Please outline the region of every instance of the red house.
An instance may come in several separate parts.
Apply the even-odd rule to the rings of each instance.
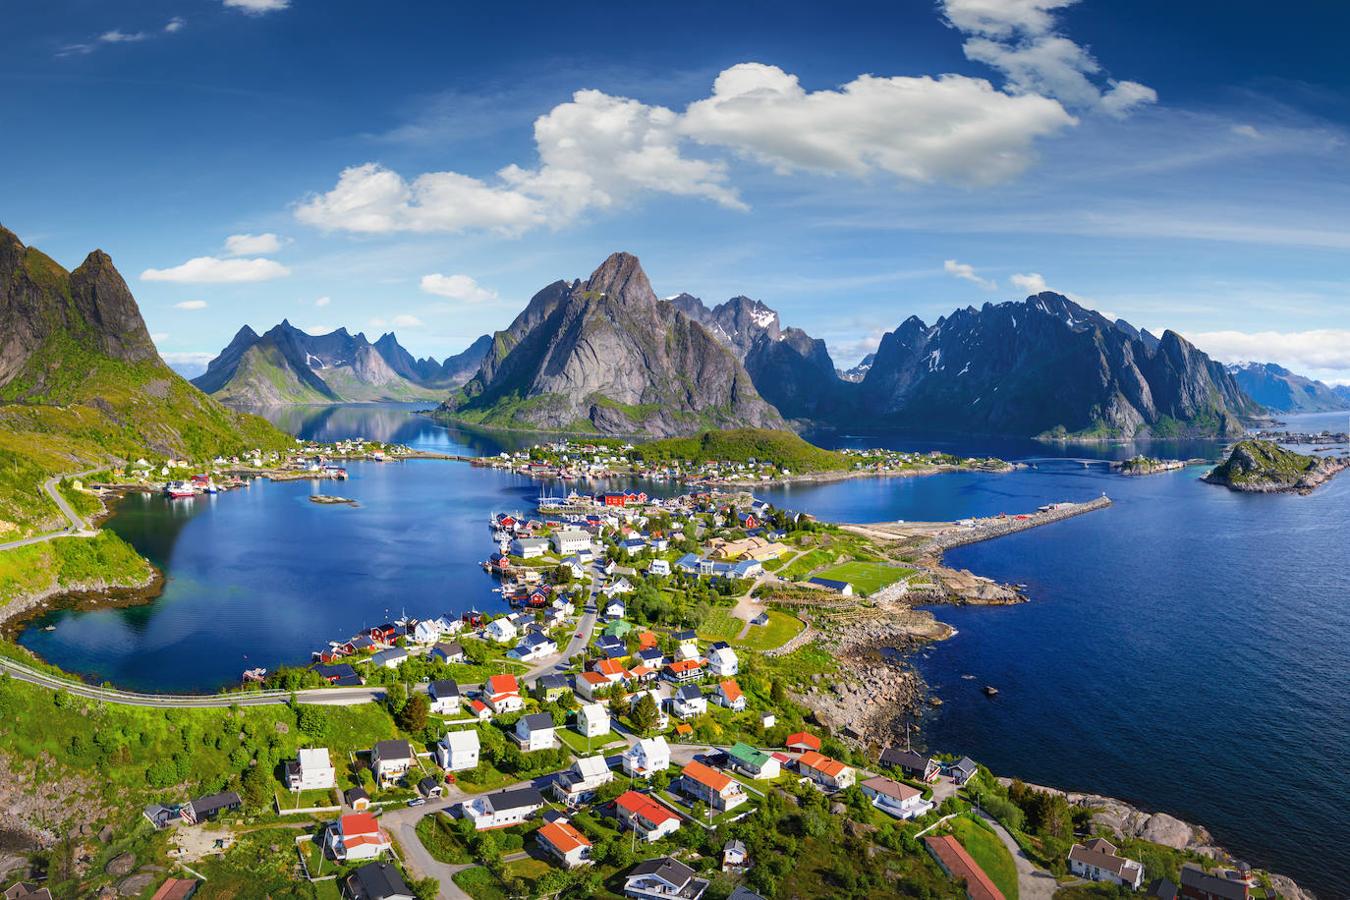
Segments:
[[[628,500],[628,495],[620,493],[607,493],[602,496],[603,504],[608,507],[626,507]]]
[[[821,742],[819,738],[806,732],[797,732],[786,736],[785,745],[787,749],[802,751],[819,751],[821,747]]]

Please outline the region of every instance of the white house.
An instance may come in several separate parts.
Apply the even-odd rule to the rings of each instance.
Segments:
[[[860,789],[876,808],[899,819],[908,819],[923,815],[933,808],[933,804],[923,799],[921,791],[909,785],[881,776],[875,776],[860,783]]]
[[[557,644],[545,634],[538,631],[530,630],[524,635],[519,644],[507,653],[508,657],[527,662],[542,658],[557,652]]]
[[[371,664],[395,670],[409,658],[408,652],[402,648],[394,647],[377,652],[370,657]]]
[[[604,616],[608,619],[622,619],[626,613],[626,606],[622,600],[615,599],[609,601],[604,608]]]
[[[335,786],[335,770],[331,762],[329,751],[325,748],[303,748],[298,751],[298,757],[296,761],[286,763],[285,770],[287,783],[290,790],[311,790],[330,789]]]
[[[480,741],[478,731],[470,727],[469,729],[449,732],[442,737],[435,747],[437,765],[448,771],[460,771],[475,768],[479,763]]]
[[[729,647],[723,647],[713,650],[708,657],[709,672],[722,678],[728,678],[737,675],[739,663],[736,652]]]
[[[654,559],[649,564],[647,569],[648,575],[659,576],[667,576],[671,574],[671,569],[669,561],[665,559]]]
[[[844,790],[854,783],[856,775],[854,768],[813,750],[808,750],[800,755],[797,760],[797,766],[800,773],[829,791]]]
[[[461,816],[473,822],[476,831],[503,827],[523,823],[545,804],[545,799],[539,791],[533,788],[521,788],[488,795],[481,795],[462,802],[459,807]]]
[[[417,622],[413,629],[411,637],[414,642],[420,644],[431,644],[438,640],[442,632],[435,622],[431,620],[423,620]]]
[[[570,528],[563,528],[554,532],[551,537],[552,546],[559,556],[576,553],[590,548],[591,540],[590,534],[582,529]]]
[[[730,763],[733,768],[753,778],[771,780],[777,778],[781,773],[781,764],[776,756],[741,742],[737,742],[727,752]]]
[[[671,700],[671,710],[679,719],[690,719],[707,712],[707,700],[697,685],[683,685],[676,689]]]
[[[605,707],[599,703],[586,703],[581,706],[576,718],[576,729],[582,736],[590,738],[606,734],[610,731],[610,717]]]
[[[664,737],[658,736],[650,739],[641,739],[622,754],[622,763],[625,774],[631,777],[649,778],[655,773],[664,771],[669,768],[671,760],[670,749]]]
[[[569,806],[574,806],[590,799],[597,789],[614,780],[614,773],[609,767],[603,754],[598,754],[594,756],[578,758],[570,768],[558,774],[553,783],[554,793],[558,800]]]
[[[458,641],[436,643],[432,648],[429,654],[432,660],[447,663],[462,663],[465,659],[465,654],[462,646]]]
[[[549,540],[542,538],[515,538],[510,543],[509,549],[510,555],[527,559],[542,556],[546,553],[549,547]]]
[[[695,870],[671,857],[660,857],[641,862],[634,866],[625,878],[624,896],[638,900],[701,900],[710,884],[707,880],[696,877]]]
[[[592,843],[565,818],[558,818],[541,826],[536,833],[540,846],[561,862],[564,867],[569,869],[592,863],[590,855]]]
[[[368,813],[355,813],[343,816],[328,828],[324,839],[328,848],[335,859],[342,861],[352,861],[378,858],[384,853],[392,850],[392,843],[388,834],[379,828],[376,818]]]
[[[484,684],[482,691],[483,700],[494,714],[500,715],[524,709],[524,703],[516,676],[508,674],[491,675]]]
[[[379,784],[388,784],[404,776],[414,764],[414,754],[411,746],[407,740],[386,740],[377,742],[371,752],[371,768]]]
[[[457,683],[451,680],[438,680],[430,684],[428,688],[428,694],[430,701],[430,712],[441,715],[449,715],[457,713],[460,707],[460,693]]]
[[[602,591],[606,596],[612,598],[624,594],[633,592],[633,587],[626,577],[622,577],[605,586]]]
[[[734,711],[743,711],[746,707],[746,701],[743,693],[734,679],[727,679],[720,682],[713,696],[714,701],[718,704]]]
[[[713,809],[722,812],[729,811],[744,803],[749,799],[742,785],[725,773],[697,761],[692,761],[684,767],[681,774],[680,789],[687,795],[705,803]]]
[[[1082,845],[1074,843],[1068,855],[1071,872],[1079,877],[1093,881],[1110,882],[1136,890],[1141,886],[1144,876],[1143,866],[1139,862],[1119,856],[1115,846],[1103,838],[1095,838]]]
[[[484,628],[484,636],[498,643],[506,643],[516,640],[518,634],[518,630],[512,621],[507,617],[503,616],[493,620]]]
[[[547,713],[535,713],[524,716],[516,722],[514,737],[522,751],[529,752],[553,748],[555,740],[555,726],[551,715]]]

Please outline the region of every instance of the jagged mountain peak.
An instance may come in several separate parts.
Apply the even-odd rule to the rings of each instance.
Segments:
[[[600,295],[627,305],[636,304],[654,304],[658,300],[639,259],[635,255],[625,252],[614,252],[592,274],[584,284],[584,291],[589,294]]]

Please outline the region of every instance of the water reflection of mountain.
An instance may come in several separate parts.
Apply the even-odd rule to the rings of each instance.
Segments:
[[[424,403],[367,403],[255,408],[248,410],[267,419],[279,428],[302,439],[328,442],[357,437],[389,443],[402,444],[416,448],[469,455],[492,455],[505,450],[523,449],[541,440],[541,435],[492,432],[442,424],[420,413],[430,407]]]

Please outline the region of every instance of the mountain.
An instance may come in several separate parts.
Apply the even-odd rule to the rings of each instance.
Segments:
[[[1122,321],[1112,321],[1058,294],[1044,292],[1021,301],[959,310],[929,326],[914,316],[883,337],[872,365],[860,383],[860,405],[878,424],[982,433],[1085,438],[1241,434],[1241,419],[1262,413],[1261,408],[1240,389],[1229,372],[1171,330],[1159,339]]]
[[[71,273],[38,250],[24,245],[16,235],[0,226],[0,461],[0,541],[53,524],[60,516],[39,486],[44,478],[152,455],[184,455],[196,460],[256,447],[281,449],[292,441],[262,420],[231,411],[191,386],[161,360],[131,293],[107,254],[96,249]]]
[[[835,370],[838,377],[845,381],[856,383],[861,382],[874,363],[876,357],[875,353],[868,353],[858,364],[851,368],[846,370]]]
[[[1350,403],[1350,385],[1337,385],[1332,388],[1333,393],[1338,397]]]
[[[759,393],[786,418],[801,420],[822,418],[832,413],[845,399],[848,387],[841,383],[824,342],[795,327],[783,328],[777,312],[760,301],[740,295],[709,309],[699,298],[683,293],[666,301],[701,324],[733,351],[745,367]]]
[[[372,345],[362,333],[352,335],[344,328],[322,335],[311,335],[284,321],[261,336],[245,325],[220,354],[208,364],[206,372],[192,380],[197,387],[232,405],[257,406],[372,401],[439,399],[448,389],[464,382],[468,375],[459,376],[467,366],[462,357],[451,357],[444,365],[431,358],[417,359],[399,344],[394,333],[385,333]]]
[[[675,303],[658,300],[636,256],[615,252],[585,281],[557,281],[540,290],[506,330],[495,333],[491,350],[472,379],[441,406],[444,413],[467,422],[521,428],[667,436],[728,427],[783,427],[782,417],[758,394],[750,377],[733,352]]]
[[[448,383],[455,385],[465,384],[476,373],[493,345],[493,335],[485,334],[475,340],[470,346],[460,353],[446,358],[442,364],[442,375]]]
[[[1226,367],[1240,388],[1255,401],[1273,412],[1290,413],[1337,411],[1350,409],[1350,390],[1344,395],[1324,383],[1294,373],[1274,363],[1245,362]]]

